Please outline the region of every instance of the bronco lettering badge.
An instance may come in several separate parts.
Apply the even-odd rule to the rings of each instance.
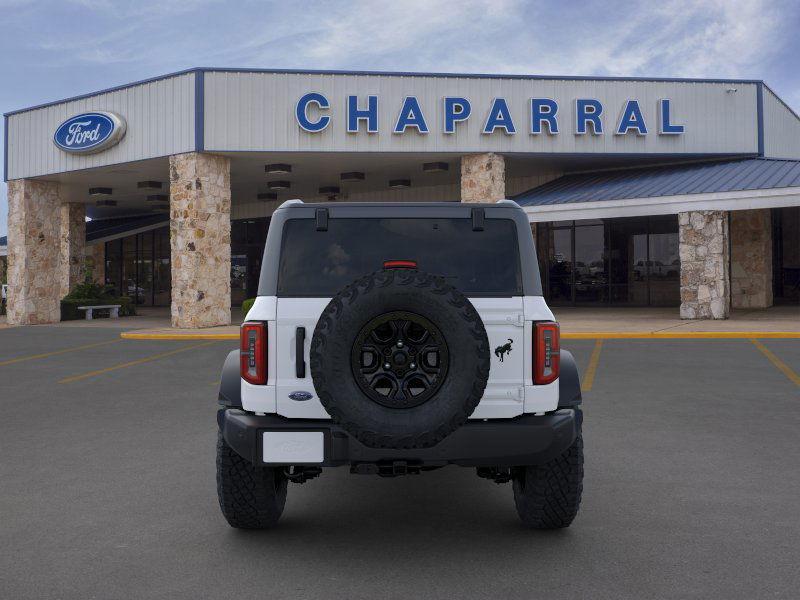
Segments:
[[[289,394],[288,396],[291,400],[298,401],[306,401],[310,400],[314,396],[310,393],[305,391],[296,391]]]

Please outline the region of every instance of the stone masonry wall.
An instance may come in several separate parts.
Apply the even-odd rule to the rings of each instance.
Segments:
[[[59,186],[54,182],[23,179],[8,181],[8,282],[9,286],[8,311],[8,324],[15,325],[54,323],[60,321],[60,298],[61,284],[59,275],[60,257],[60,209]]]
[[[90,245],[85,248],[85,253],[86,261],[92,272],[92,280],[96,283],[101,284],[105,284],[105,244],[101,242]]]
[[[728,221],[726,211],[692,211],[679,214],[679,249],[681,266],[680,281],[681,304],[680,313],[682,319],[726,319],[729,314],[729,299]]]
[[[494,153],[463,155],[461,161],[461,201],[465,203],[491,203],[506,198],[505,160],[503,156]]]
[[[770,209],[760,209],[756,210],[731,211],[730,235],[731,239],[731,299],[733,308],[767,308],[773,304],[772,275],[772,226]]]
[[[85,244],[86,232],[85,218],[86,214],[85,205],[81,203],[65,203],[60,205],[60,257],[59,272],[60,294],[61,299],[68,294],[84,277]]]
[[[231,203],[230,180],[230,161],[226,157],[200,153],[187,153],[170,156],[170,228],[172,291],[171,317],[173,327],[196,328],[226,325],[231,323],[230,252],[230,215]]]

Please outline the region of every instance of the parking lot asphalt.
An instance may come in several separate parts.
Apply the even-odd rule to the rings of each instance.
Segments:
[[[800,592],[800,385],[790,376],[800,374],[800,340],[603,340],[567,340],[585,380],[594,363],[590,390],[584,394],[586,473],[582,510],[570,529],[540,533],[523,528],[515,513],[510,486],[478,479],[472,470],[455,467],[394,479],[352,475],[345,469],[332,469],[305,485],[290,485],[286,511],[277,529],[260,532],[235,531],[224,522],[217,505],[214,478],[216,385],[222,362],[234,341],[122,341],[114,329],[39,327],[0,329],[0,598],[118,599],[145,598],[588,598],[597,599],[704,598],[798,598]]]

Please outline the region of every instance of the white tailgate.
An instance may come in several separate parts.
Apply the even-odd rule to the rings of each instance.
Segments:
[[[490,377],[482,400],[470,418],[474,419],[499,418],[508,418],[522,414],[524,409],[524,366],[530,355],[530,340],[525,336],[524,306],[522,296],[508,298],[469,298],[481,317],[488,335],[490,350]]]
[[[558,401],[558,382],[545,386],[532,386],[532,320],[552,320],[553,316],[541,297],[512,297],[508,298],[470,298],[482,318],[489,339],[491,364],[489,381],[481,402],[470,418],[474,419],[509,418],[528,412],[541,412],[554,409]],[[309,355],[310,343],[319,317],[329,302],[329,298],[278,298],[274,326],[270,328],[269,352],[270,358],[269,384],[274,387],[274,408],[265,411],[295,418],[324,419],[330,418],[317,398],[310,372]],[[306,364],[305,378],[297,378],[295,350],[297,327],[305,327],[304,359]],[[290,398],[296,392],[307,392],[311,399],[298,401]]]
[[[277,359],[275,384],[277,414],[295,418],[326,419],[331,418],[320,403],[313,385],[310,371],[309,356],[310,346],[314,331],[320,316],[330,300],[329,298],[278,298],[277,311],[276,343],[274,346]],[[298,327],[305,327],[304,359],[306,364],[305,378],[297,378],[295,353],[296,343],[296,332]],[[308,400],[299,401],[290,399],[289,395],[295,392],[308,392],[313,396]]]

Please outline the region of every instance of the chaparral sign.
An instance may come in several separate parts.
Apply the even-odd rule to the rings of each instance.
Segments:
[[[557,136],[564,126],[564,121],[570,124],[575,135],[604,135],[607,129],[615,135],[635,134],[644,137],[654,128],[659,135],[679,135],[684,133],[684,126],[674,122],[671,99],[659,99],[656,104],[656,123],[648,123],[639,100],[629,99],[623,103],[617,116],[608,116],[600,100],[589,98],[575,98],[566,115],[561,114],[558,102],[550,98],[529,98],[525,124],[515,122],[506,99],[498,96],[491,101],[486,118],[481,121],[481,134],[491,135],[497,131],[514,136],[522,125],[530,135],[548,134]],[[321,93],[311,92],[302,96],[296,104],[295,117],[300,128],[311,133],[317,133],[326,129],[333,119],[329,99]],[[348,133],[368,132],[378,133],[379,96],[369,95],[365,99],[351,94],[347,98],[345,119]],[[424,113],[416,96],[405,96],[395,118],[392,133],[403,134],[409,129],[426,135],[431,131],[428,117]],[[441,133],[454,135],[458,126],[472,117],[474,108],[468,98],[461,97],[443,97],[440,123]]]
[[[126,133],[126,122],[120,115],[107,111],[95,111],[74,116],[62,123],[57,129],[53,138],[55,145],[65,152],[76,154],[89,154],[104,150],[118,143]]]

